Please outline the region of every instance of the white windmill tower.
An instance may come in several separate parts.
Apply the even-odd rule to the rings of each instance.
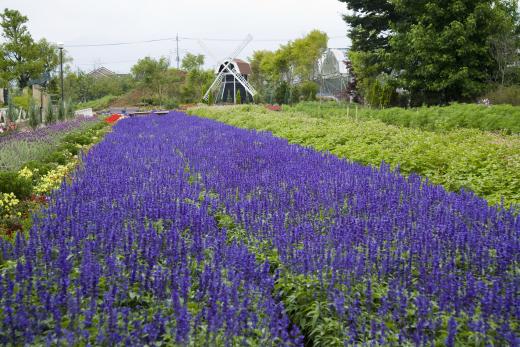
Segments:
[[[225,59],[217,66],[216,71],[217,75],[214,81],[202,99],[208,101],[211,93],[215,93],[217,103],[237,103],[237,93],[240,92],[242,102],[252,102],[257,92],[253,86],[248,82],[248,78],[251,73],[251,64],[236,58],[253,39],[252,35],[248,35],[244,41],[236,48],[234,52]],[[203,43],[199,42],[204,49],[207,50]]]

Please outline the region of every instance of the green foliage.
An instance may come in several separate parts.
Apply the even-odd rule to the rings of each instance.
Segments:
[[[203,55],[196,55],[191,53],[187,53],[184,57],[182,61],[182,70],[189,72],[192,71],[197,70],[201,70],[201,69],[204,64],[204,60],[205,60]]]
[[[316,62],[327,47],[328,39],[327,35],[321,31],[314,30],[306,36],[283,45],[276,52],[264,51],[258,51],[254,53],[251,62],[252,71],[251,82],[259,92],[257,99],[271,103],[275,101],[278,103],[287,103],[297,99],[302,94],[306,100],[309,96],[307,93],[302,93],[300,89],[294,90],[297,81],[305,83],[312,80]],[[293,91],[297,94],[297,98],[292,97]],[[276,90],[273,96],[272,90]]]
[[[16,120],[17,116],[15,106],[13,100],[13,98],[9,94],[8,106],[7,110],[6,115],[7,120],[12,122]]]
[[[298,91],[299,97],[296,101],[304,100],[307,101],[312,101],[316,100],[316,96],[318,92],[319,88],[319,86],[314,82],[310,81],[306,81],[298,85]],[[293,100],[295,100],[294,96],[293,95]],[[293,90],[293,94],[295,94],[294,92]]]
[[[91,108],[94,110],[99,110],[103,109],[108,108],[113,101],[117,99],[117,96],[109,95],[104,96],[104,97],[86,102],[77,104],[76,109],[82,109]]]
[[[366,95],[365,100],[368,105],[378,108],[385,108],[389,106],[395,93],[395,88],[387,81],[379,79],[371,79],[366,81],[368,89]]]
[[[29,85],[30,79],[38,79],[44,74],[49,73],[55,69],[59,62],[57,52],[56,46],[43,39],[37,42],[34,41],[27,27],[28,18],[16,10],[5,9],[3,13],[0,14],[2,34],[4,41],[1,45],[0,56],[0,80],[4,81],[4,86],[8,81],[16,80],[20,88],[24,88]]]
[[[470,0],[451,0],[442,2],[431,0],[422,1],[406,0],[395,1],[377,0],[339,0],[346,3],[351,12],[344,17],[350,28],[350,37],[352,41],[350,56],[357,79],[360,94],[373,105],[377,87],[377,80],[383,75],[391,75],[395,80],[392,86],[403,88],[409,92],[411,104],[415,106],[425,104],[446,104],[453,101],[466,101],[473,100],[485,91],[490,80],[504,84],[506,73],[518,58],[519,41],[515,38],[518,33],[514,24],[518,17],[517,5],[508,1]]]
[[[400,170],[405,175],[415,173],[427,178],[433,183],[440,184],[450,191],[471,190],[493,204],[500,203],[502,199],[508,204],[520,204],[520,139],[518,135],[511,136],[488,133],[472,129],[459,129],[450,131],[434,132],[388,125],[377,120],[367,119],[358,119],[344,114],[327,116],[285,111],[275,114],[265,112],[264,107],[248,107],[204,108],[189,109],[190,113],[218,120],[239,127],[270,131],[275,135],[286,138],[291,142],[314,148],[321,151],[328,151],[336,155],[367,165],[379,166],[383,161]]]
[[[489,99],[493,105],[498,104],[507,104],[515,106],[520,106],[520,85],[513,85],[511,86],[500,86],[494,90],[489,92],[485,96],[485,98]]]
[[[58,108],[58,112],[57,119],[58,121],[62,121],[65,120],[65,108],[63,102],[60,100]]]
[[[242,97],[240,91],[241,90],[237,90],[236,97],[235,96],[236,104],[242,104]]]
[[[17,198],[21,199],[25,199],[31,196],[32,190],[32,181],[26,178],[20,177],[17,172],[0,172],[0,193],[14,193]]]
[[[65,118],[72,119],[74,118],[74,106],[72,102],[73,101],[69,99],[66,103],[65,106]]]
[[[52,104],[53,103],[49,101],[49,104],[48,102],[45,118],[45,124],[47,125],[55,123],[56,121],[54,113],[54,108]]]
[[[35,104],[31,101],[30,105],[28,109],[29,119],[29,124],[32,129],[36,129],[38,127],[39,123],[39,119]]]
[[[19,96],[13,96],[12,99],[13,105],[17,107],[18,108],[26,110],[30,107],[29,106],[31,98],[27,95],[21,95]]]
[[[328,119],[347,116],[357,117],[359,118],[379,120],[387,124],[432,131],[446,131],[461,128],[472,128],[484,131],[499,131],[507,133],[520,134],[520,108],[506,105],[488,106],[472,104],[455,104],[444,107],[424,107],[411,109],[395,108],[380,110],[359,107],[357,112],[355,105],[332,102],[325,103],[301,103],[284,109],[291,112],[304,112],[310,116]]]

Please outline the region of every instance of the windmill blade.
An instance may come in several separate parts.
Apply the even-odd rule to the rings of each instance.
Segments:
[[[219,86],[221,85],[224,73],[231,72],[239,81],[250,94],[254,96],[256,94],[256,90],[234,69],[229,69],[229,66],[232,62],[245,48],[253,39],[252,35],[248,34],[246,37],[232,53],[229,58],[225,61],[221,70],[218,74],[214,81],[202,99],[207,101],[211,92],[217,84]]]
[[[205,52],[211,57],[213,61],[217,64],[219,63],[219,61],[216,57],[203,41],[199,39],[198,42],[199,45],[203,50]]]
[[[247,46],[253,39],[253,36],[250,34],[249,33],[246,37],[232,53],[230,56],[230,60],[234,60]]]
[[[246,90],[249,93],[254,97],[257,93],[257,92],[253,86],[237,71],[233,68],[229,69],[229,70],[233,75]]]
[[[220,88],[220,86],[222,83],[224,71],[224,68],[217,76],[212,84],[208,89],[203,98],[203,100],[205,100],[207,101],[211,92],[214,88],[214,87],[218,85]]]

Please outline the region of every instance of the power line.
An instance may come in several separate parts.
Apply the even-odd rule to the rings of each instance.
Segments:
[[[66,48],[81,48],[98,47],[117,46],[130,45],[152,43],[170,41],[184,40],[189,41],[204,41],[227,42],[239,42],[243,41],[243,38],[240,39],[236,38],[207,38],[185,37],[180,37],[176,36],[174,37],[162,38],[146,40],[136,41],[130,41],[118,42],[106,43],[84,44],[75,44],[65,45]],[[295,39],[279,38],[281,39],[254,39],[253,42],[285,42],[290,41]],[[331,39],[346,38],[346,34],[342,36],[332,36],[328,38]]]

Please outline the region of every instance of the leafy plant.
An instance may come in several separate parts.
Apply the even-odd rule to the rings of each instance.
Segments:
[[[29,124],[30,126],[33,130],[37,128],[39,124],[39,116],[37,112],[35,104],[31,100],[28,111],[29,117]]]
[[[54,124],[56,121],[54,113],[54,106],[53,106],[51,101],[48,102],[45,118],[45,124],[47,125]]]

